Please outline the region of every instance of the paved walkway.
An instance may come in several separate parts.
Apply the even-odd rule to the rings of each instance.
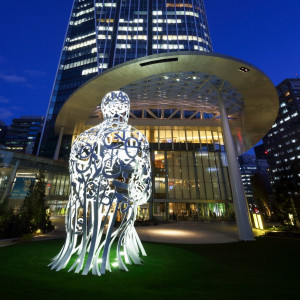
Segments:
[[[202,244],[223,243],[238,242],[238,232],[236,224],[233,222],[211,222],[189,221],[184,221],[182,222],[178,222],[153,226],[140,226],[136,227],[138,233],[142,241],[152,242],[186,244]],[[33,238],[33,241],[39,241],[60,238],[65,238],[65,225],[64,227],[65,217],[55,217],[51,219],[56,229],[50,233]],[[7,246],[13,244],[17,239],[11,239],[9,240],[0,240],[0,246]],[[254,234],[258,235],[263,233],[263,231],[255,231]]]
[[[165,243],[194,244],[226,243],[238,241],[238,233],[236,225],[234,222],[211,222],[185,221],[183,222],[178,222],[153,226],[140,226],[136,227],[138,233],[142,241]],[[51,219],[56,229],[52,232],[33,239],[36,240],[40,240],[57,238],[61,238],[65,237],[65,227],[64,225],[65,217],[56,217]]]
[[[179,222],[159,225],[155,226],[141,226],[136,228],[141,240],[144,241],[166,243],[191,244],[200,244],[223,243],[235,242],[238,241],[238,233],[236,225],[234,223],[220,222],[209,222],[185,221],[183,222]]]

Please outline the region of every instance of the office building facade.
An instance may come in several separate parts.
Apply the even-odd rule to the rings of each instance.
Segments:
[[[255,156],[245,154],[247,155],[243,155],[238,158],[241,172],[242,179],[244,187],[246,197],[249,203],[253,203],[253,190],[251,182],[251,178],[257,171],[257,162]]]
[[[1,146],[3,142],[6,134],[7,132],[7,127],[5,123],[6,122],[4,122],[0,120],[0,144]]]
[[[8,128],[7,132],[4,139],[4,145],[7,150],[9,150],[26,153],[27,154],[36,154],[39,143],[44,121],[44,117],[40,116],[21,116],[20,118],[16,118],[12,120],[12,124]]]
[[[294,198],[294,203],[297,209],[298,217],[300,214],[300,205],[299,201],[300,193],[300,115],[300,78],[295,78],[293,79],[286,79],[277,86],[277,90],[279,97],[279,101],[280,105],[278,117],[270,130],[263,140],[266,151],[267,160],[269,164],[272,181],[275,184],[281,181],[284,185],[288,184],[287,196]]]

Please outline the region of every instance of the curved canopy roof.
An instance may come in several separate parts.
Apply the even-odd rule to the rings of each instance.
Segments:
[[[217,90],[220,90],[228,113],[230,115],[241,118],[243,143],[247,149],[256,144],[267,132],[273,124],[277,116],[278,110],[278,98],[276,90],[269,78],[257,68],[243,61],[219,54],[194,51],[192,52],[175,52],[153,55],[129,61],[112,68],[96,76],[76,90],[64,104],[57,117],[55,127],[57,133],[62,126],[65,134],[72,134],[75,125],[81,122],[85,122],[100,102],[106,93],[115,90],[123,90],[128,93],[131,103],[131,109],[136,109],[141,107],[172,108],[200,109],[202,111],[210,113],[218,113]]]

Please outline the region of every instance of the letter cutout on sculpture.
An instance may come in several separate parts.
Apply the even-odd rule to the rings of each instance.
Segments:
[[[91,270],[93,274],[98,275],[105,274],[106,269],[111,271],[111,264],[117,262],[119,269],[128,271],[126,264],[142,264],[140,253],[145,256],[145,251],[134,227],[138,206],[147,202],[151,193],[151,168],[148,142],[144,135],[128,124],[130,102],[126,93],[119,91],[114,91],[106,95],[102,100],[101,107],[104,118],[103,122],[79,135],[72,146],[69,163],[71,188],[67,209],[66,222],[66,238],[65,243],[58,255],[54,258],[49,266],[58,271],[66,267],[70,261],[75,261],[69,270],[86,275]],[[117,246],[116,257],[112,257],[111,250],[112,243],[117,239]],[[118,228],[114,227],[116,219],[121,220]]]

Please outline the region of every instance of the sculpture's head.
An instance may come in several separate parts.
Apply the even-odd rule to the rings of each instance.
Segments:
[[[102,100],[101,107],[102,112],[105,120],[106,120],[110,121],[114,123],[126,123],[128,122],[130,107],[130,101],[128,96],[125,92],[119,91],[112,91],[114,92],[107,93]]]

